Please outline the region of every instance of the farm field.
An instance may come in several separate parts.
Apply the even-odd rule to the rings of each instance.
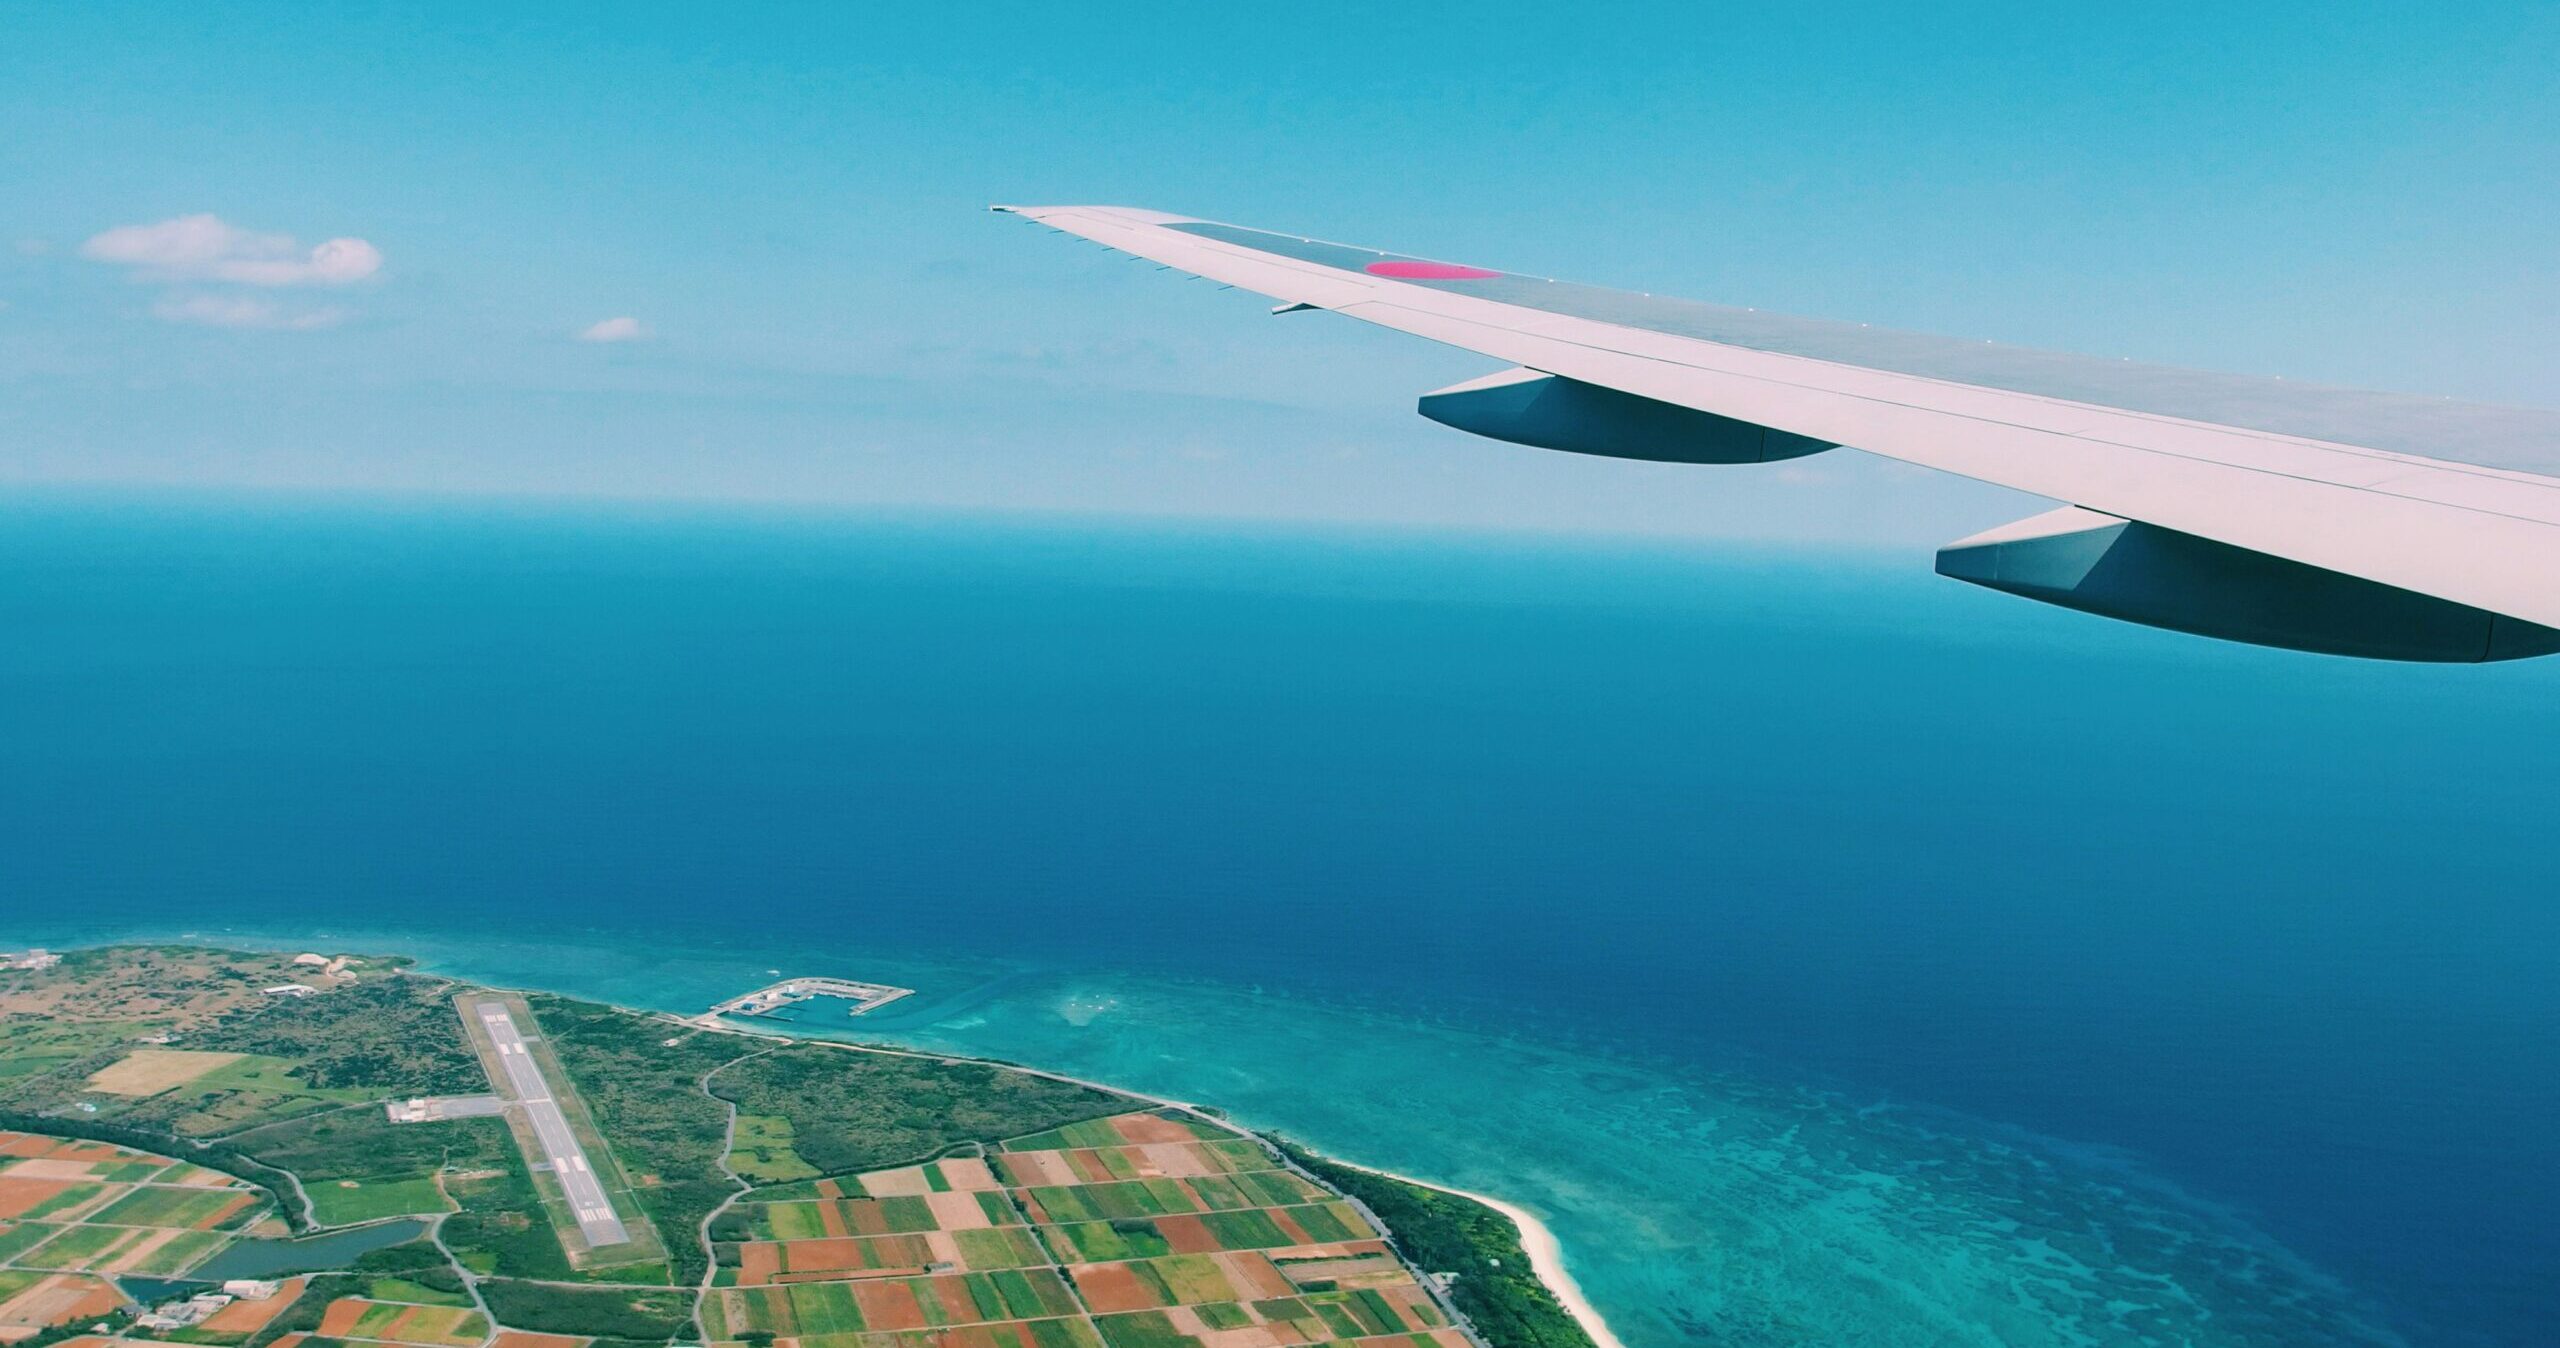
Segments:
[[[115,1277],[169,1278],[184,1274],[215,1254],[267,1211],[267,1194],[225,1175],[123,1147],[20,1132],[0,1132],[0,1343],[18,1341],[81,1318],[102,1315],[126,1302]]]
[[[486,1317],[467,1307],[416,1304],[351,1297],[334,1300],[326,1307],[317,1332],[321,1338],[433,1346],[437,1348],[475,1348],[487,1338],[490,1329]]]
[[[1275,1149],[1189,1112],[998,1064],[758,1037],[549,994],[486,992],[404,970],[400,960],[117,946],[69,953],[58,968],[0,971],[0,1348],[21,1342],[186,1343],[215,1348],[636,1348],[698,1342],[723,1348],[1278,1348],[1347,1342],[1397,1348],[1496,1348],[1575,1341],[1536,1334],[1470,1336],[1371,1215],[1388,1202],[1402,1238],[1443,1227],[1452,1238],[1403,1250],[1464,1274],[1459,1303],[1481,1331],[1484,1290],[1535,1283],[1515,1245],[1473,1228],[1474,1205],[1349,1184],[1319,1158]],[[593,1259],[561,1237],[562,1183],[515,1113],[412,1120],[408,1099],[488,1091],[493,1079],[463,1008],[505,998],[551,1096],[635,1236],[627,1257]],[[277,1295],[219,1301],[213,1283],[272,1280]]]
[[[1135,1112],[1069,1124],[1011,1140],[990,1153],[765,1189],[741,1198],[702,1317],[713,1344],[789,1341],[806,1348],[1262,1348],[1366,1340],[1412,1348],[1468,1348],[1428,1291],[1353,1206],[1292,1172],[1261,1144],[1171,1112]]]

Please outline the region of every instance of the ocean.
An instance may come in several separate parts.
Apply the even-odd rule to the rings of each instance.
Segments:
[[[859,1023],[812,1010],[803,1029],[1004,1057],[1221,1106],[1345,1157],[1505,1196],[1548,1218],[1578,1279],[1628,1344],[2543,1344],[2560,1312],[2560,916],[2549,890],[2560,665],[2409,668],[2246,650],[2056,613],[1931,577],[1925,556],[1143,521],[132,495],[0,498],[0,941],[61,943],[143,935],[402,948],[456,973],[690,1012],[783,970],[899,981],[919,995]]]

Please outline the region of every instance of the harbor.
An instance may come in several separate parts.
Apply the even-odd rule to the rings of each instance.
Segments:
[[[706,1013],[706,1017],[741,1016],[771,1016],[785,1007],[816,998],[835,998],[851,1003],[848,1015],[859,1016],[912,994],[912,989],[836,978],[816,977],[787,979],[715,1005]]]

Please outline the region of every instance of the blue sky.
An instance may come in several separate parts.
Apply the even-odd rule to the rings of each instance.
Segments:
[[[1485,362],[1319,315],[1269,319],[1250,297],[1173,280],[982,211],[995,200],[1138,204],[1578,280],[2104,354],[2507,401],[2559,401],[2560,9],[2541,5],[1793,6],[899,6],[538,8],[453,3],[427,6],[0,5],[0,483],[151,483],[1060,508],[1926,544],[2027,507],[1995,490],[1842,454],[1761,471],[1600,462],[1469,440],[1413,416],[1414,394],[1485,371]]]

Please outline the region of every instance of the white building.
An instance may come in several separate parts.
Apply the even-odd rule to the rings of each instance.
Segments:
[[[210,1292],[196,1295],[185,1300],[165,1303],[138,1317],[136,1323],[145,1328],[162,1331],[184,1328],[197,1325],[233,1302],[234,1296]]]

